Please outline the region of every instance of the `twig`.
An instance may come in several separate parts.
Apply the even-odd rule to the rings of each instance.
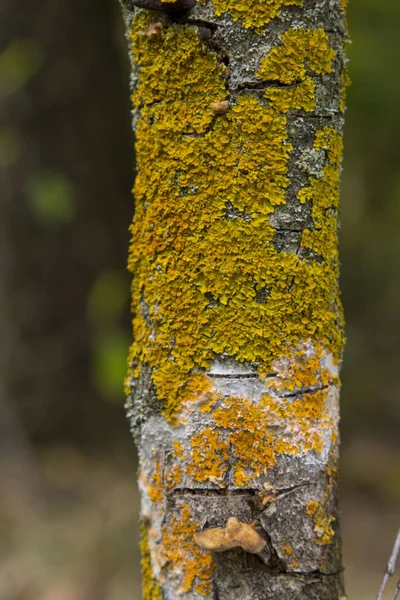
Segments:
[[[393,576],[395,570],[397,559],[399,555],[400,551],[400,528],[397,535],[397,536],[390,559],[389,560],[379,593],[378,592],[377,600],[382,600],[384,591],[390,576]],[[400,580],[397,586],[397,588],[391,600],[396,600],[400,592]]]
[[[391,600],[396,600],[398,597],[400,593],[400,579],[398,582],[395,590]]]

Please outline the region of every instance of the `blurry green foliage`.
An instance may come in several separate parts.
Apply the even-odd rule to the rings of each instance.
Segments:
[[[352,81],[348,94],[348,110],[346,114],[345,149],[340,239],[341,243],[342,285],[348,339],[343,363],[342,426],[344,440],[352,438],[384,435],[387,441],[398,439],[398,428],[400,424],[400,409],[395,399],[399,392],[398,364],[400,359],[399,333],[400,329],[400,179],[398,166],[400,162],[400,74],[397,64],[400,53],[400,2],[396,0],[351,0],[349,4],[349,20],[351,43],[348,48],[350,77]]]
[[[98,393],[107,400],[123,401],[123,383],[126,373],[127,350],[130,342],[128,329],[121,324],[121,319],[124,315],[129,301],[129,283],[128,276],[123,271],[111,270],[106,270],[97,277],[92,286],[87,301],[87,316],[92,325],[94,336],[92,366],[92,379]]]
[[[351,0],[349,6],[350,31],[352,42],[348,51],[350,59],[350,68],[353,85],[350,91],[351,97],[349,103],[351,109],[357,108],[348,120],[350,126],[357,126],[361,129],[360,133],[365,137],[367,129],[378,130],[382,131],[383,127],[393,127],[400,119],[400,114],[398,109],[400,98],[400,79],[396,64],[399,54],[399,37],[400,3],[396,0]],[[375,120],[379,114],[379,121]],[[366,121],[370,117],[371,122]]]
[[[124,397],[123,392],[123,384],[126,374],[127,351],[129,344],[129,337],[128,332],[115,329],[108,332],[102,332],[93,347],[92,370],[92,375],[95,386],[99,393],[106,399],[110,401],[122,401]]]
[[[0,54],[0,92],[3,94],[9,94],[14,93],[24,86],[28,81],[38,70],[42,63],[43,53],[38,43],[32,39],[14,39]]]
[[[88,298],[87,307],[87,313],[89,318],[93,323],[97,324],[101,321],[111,321],[119,318],[126,307],[129,296],[128,281],[128,277],[123,275],[121,271],[107,270],[100,274],[93,284]]]
[[[70,180],[64,174],[51,171],[41,171],[35,173],[29,181],[27,191],[27,198],[30,206],[38,222],[44,225],[52,225],[67,224],[73,221],[76,215],[76,197],[74,187]]]
[[[2,127],[0,130],[0,167],[8,167],[14,164],[19,158],[22,152],[23,146],[23,142],[19,133],[14,129],[10,127]]]

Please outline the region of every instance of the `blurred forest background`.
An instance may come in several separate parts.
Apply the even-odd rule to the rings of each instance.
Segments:
[[[128,78],[129,72],[122,22],[117,0],[2,0],[0,8],[0,538],[0,600],[139,600],[138,504],[135,453],[124,414],[122,386],[130,337],[129,312],[129,277],[126,271],[129,224],[132,216],[133,142],[130,126]],[[351,84],[346,121],[341,227],[342,286],[348,338],[343,369],[341,482],[343,536],[348,596],[353,600],[374,599],[400,520],[400,199],[400,73],[397,65],[400,54],[400,3],[396,0],[351,0],[349,14],[352,43],[349,47]]]

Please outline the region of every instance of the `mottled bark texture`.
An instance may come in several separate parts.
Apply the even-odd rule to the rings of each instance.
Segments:
[[[142,504],[144,599],[295,600],[337,600],[343,595],[337,495],[339,365],[343,346],[343,322],[338,286],[337,222],[345,86],[345,5],[341,0],[216,0],[197,3],[192,9],[174,13],[134,8],[134,1],[124,8],[132,65],[133,109],[137,156],[136,201],[129,266],[134,275],[132,291],[134,338],[130,359],[128,412],[139,450]]]

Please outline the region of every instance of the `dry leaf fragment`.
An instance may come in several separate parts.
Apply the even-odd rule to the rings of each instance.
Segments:
[[[214,476],[209,476],[209,480],[213,483],[217,485],[222,489],[226,488],[226,486],[223,480],[223,478]]]
[[[215,552],[221,552],[229,550],[236,547],[240,547],[247,552],[252,553],[258,553],[265,547],[266,542],[254,528],[253,525],[240,522],[236,517],[230,517],[225,528],[211,528],[194,534],[195,541],[202,549]]]
[[[252,500],[254,504],[258,510],[263,510],[266,506],[268,504],[276,501],[277,496],[277,492],[272,485],[265,483],[263,490],[259,490]]]

